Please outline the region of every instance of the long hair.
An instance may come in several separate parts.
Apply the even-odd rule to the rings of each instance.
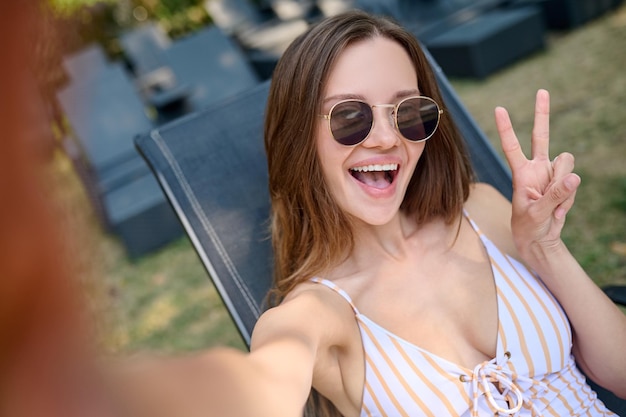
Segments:
[[[443,101],[433,72],[418,42],[412,34],[386,18],[377,17],[358,11],[351,11],[322,21],[294,41],[284,53],[274,71],[267,107],[264,133],[269,173],[269,189],[271,201],[271,231],[275,259],[274,272],[273,304],[281,301],[287,293],[300,283],[338,263],[349,254],[354,245],[351,223],[333,199],[326,185],[316,151],[315,135],[325,84],[334,63],[345,48],[353,43],[380,36],[396,41],[405,49],[415,68],[421,93],[432,98],[443,107]],[[448,113],[444,111],[437,131],[427,142],[424,152],[410,181],[401,209],[422,224],[439,217],[450,223],[457,218],[468,195],[473,173],[465,145]]]

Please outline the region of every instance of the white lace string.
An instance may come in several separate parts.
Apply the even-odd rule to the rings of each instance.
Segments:
[[[473,402],[472,407],[472,417],[478,416],[478,403],[479,397],[483,394],[487,399],[492,408],[501,414],[513,416],[517,414],[525,403],[529,406],[534,415],[540,415],[532,401],[524,395],[518,384],[525,383],[540,387],[544,390],[549,389],[545,384],[527,377],[518,375],[509,368],[506,364],[510,358],[510,353],[506,352],[499,365],[496,358],[482,363],[475,367],[471,376],[462,376],[461,380],[465,382],[471,382]],[[507,409],[497,403],[494,397],[494,389],[496,394],[502,398],[509,398]],[[498,387],[494,386],[497,382]]]

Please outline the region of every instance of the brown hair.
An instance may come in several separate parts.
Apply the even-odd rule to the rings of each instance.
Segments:
[[[332,198],[325,183],[315,147],[315,135],[325,83],[338,57],[347,46],[356,42],[380,36],[396,41],[405,49],[414,65],[421,93],[444,105],[434,75],[418,42],[412,34],[389,20],[357,11],[353,11],[324,20],[296,39],[284,53],[275,69],[267,106],[265,126],[265,142],[269,173],[269,188],[272,205],[272,235],[275,261],[273,303],[278,302],[298,284],[339,262],[349,254],[354,244],[350,221]],[[473,174],[465,146],[448,113],[444,111],[438,130],[428,142],[409,185],[401,207],[406,213],[414,215],[419,224],[439,217],[450,223],[457,218],[468,195]]]

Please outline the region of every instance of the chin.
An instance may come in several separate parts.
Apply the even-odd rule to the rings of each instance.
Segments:
[[[388,213],[390,212],[382,213],[379,215],[372,215],[372,213],[368,213],[364,215],[357,216],[353,215],[351,217],[356,220],[358,224],[365,226],[384,226],[390,223],[398,214],[400,210],[395,210],[393,214]]]

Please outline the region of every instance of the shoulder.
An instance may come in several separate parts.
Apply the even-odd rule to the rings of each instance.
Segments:
[[[513,242],[511,228],[511,223],[512,207],[510,201],[492,186],[485,183],[476,183],[471,186],[469,197],[465,204],[465,209],[469,215],[487,237],[503,251],[517,257],[517,251]]]
[[[291,373],[301,369],[311,373],[309,382],[321,393],[343,409],[358,409],[363,377],[362,365],[363,361],[360,334],[354,312],[349,303],[338,294],[326,286],[314,283],[304,283],[295,288],[280,305],[269,310],[261,316],[253,333],[252,344],[252,351],[266,351],[282,352],[281,356],[273,355],[274,360],[283,361],[290,359]],[[292,355],[293,351],[307,352],[296,358]],[[272,347],[282,345],[288,348],[281,351]]]
[[[465,204],[465,207],[475,221],[484,220],[487,224],[497,222],[501,227],[502,223],[510,224],[511,212],[511,203],[498,191],[492,186],[486,183],[475,183],[471,185],[469,197]]]
[[[343,338],[346,334],[347,326],[354,326],[355,321],[353,312],[348,302],[333,291],[323,285],[308,282],[299,285],[285,298],[281,304],[268,310],[259,318],[253,334],[253,349],[255,344],[262,344],[264,340],[271,339],[286,333],[303,339],[317,349],[347,343]]]
[[[487,207],[495,205],[494,209],[502,211],[508,209],[509,213],[511,205],[510,201],[491,185],[487,183],[478,182],[470,185],[470,194],[466,203],[466,207],[468,205],[479,207]]]

